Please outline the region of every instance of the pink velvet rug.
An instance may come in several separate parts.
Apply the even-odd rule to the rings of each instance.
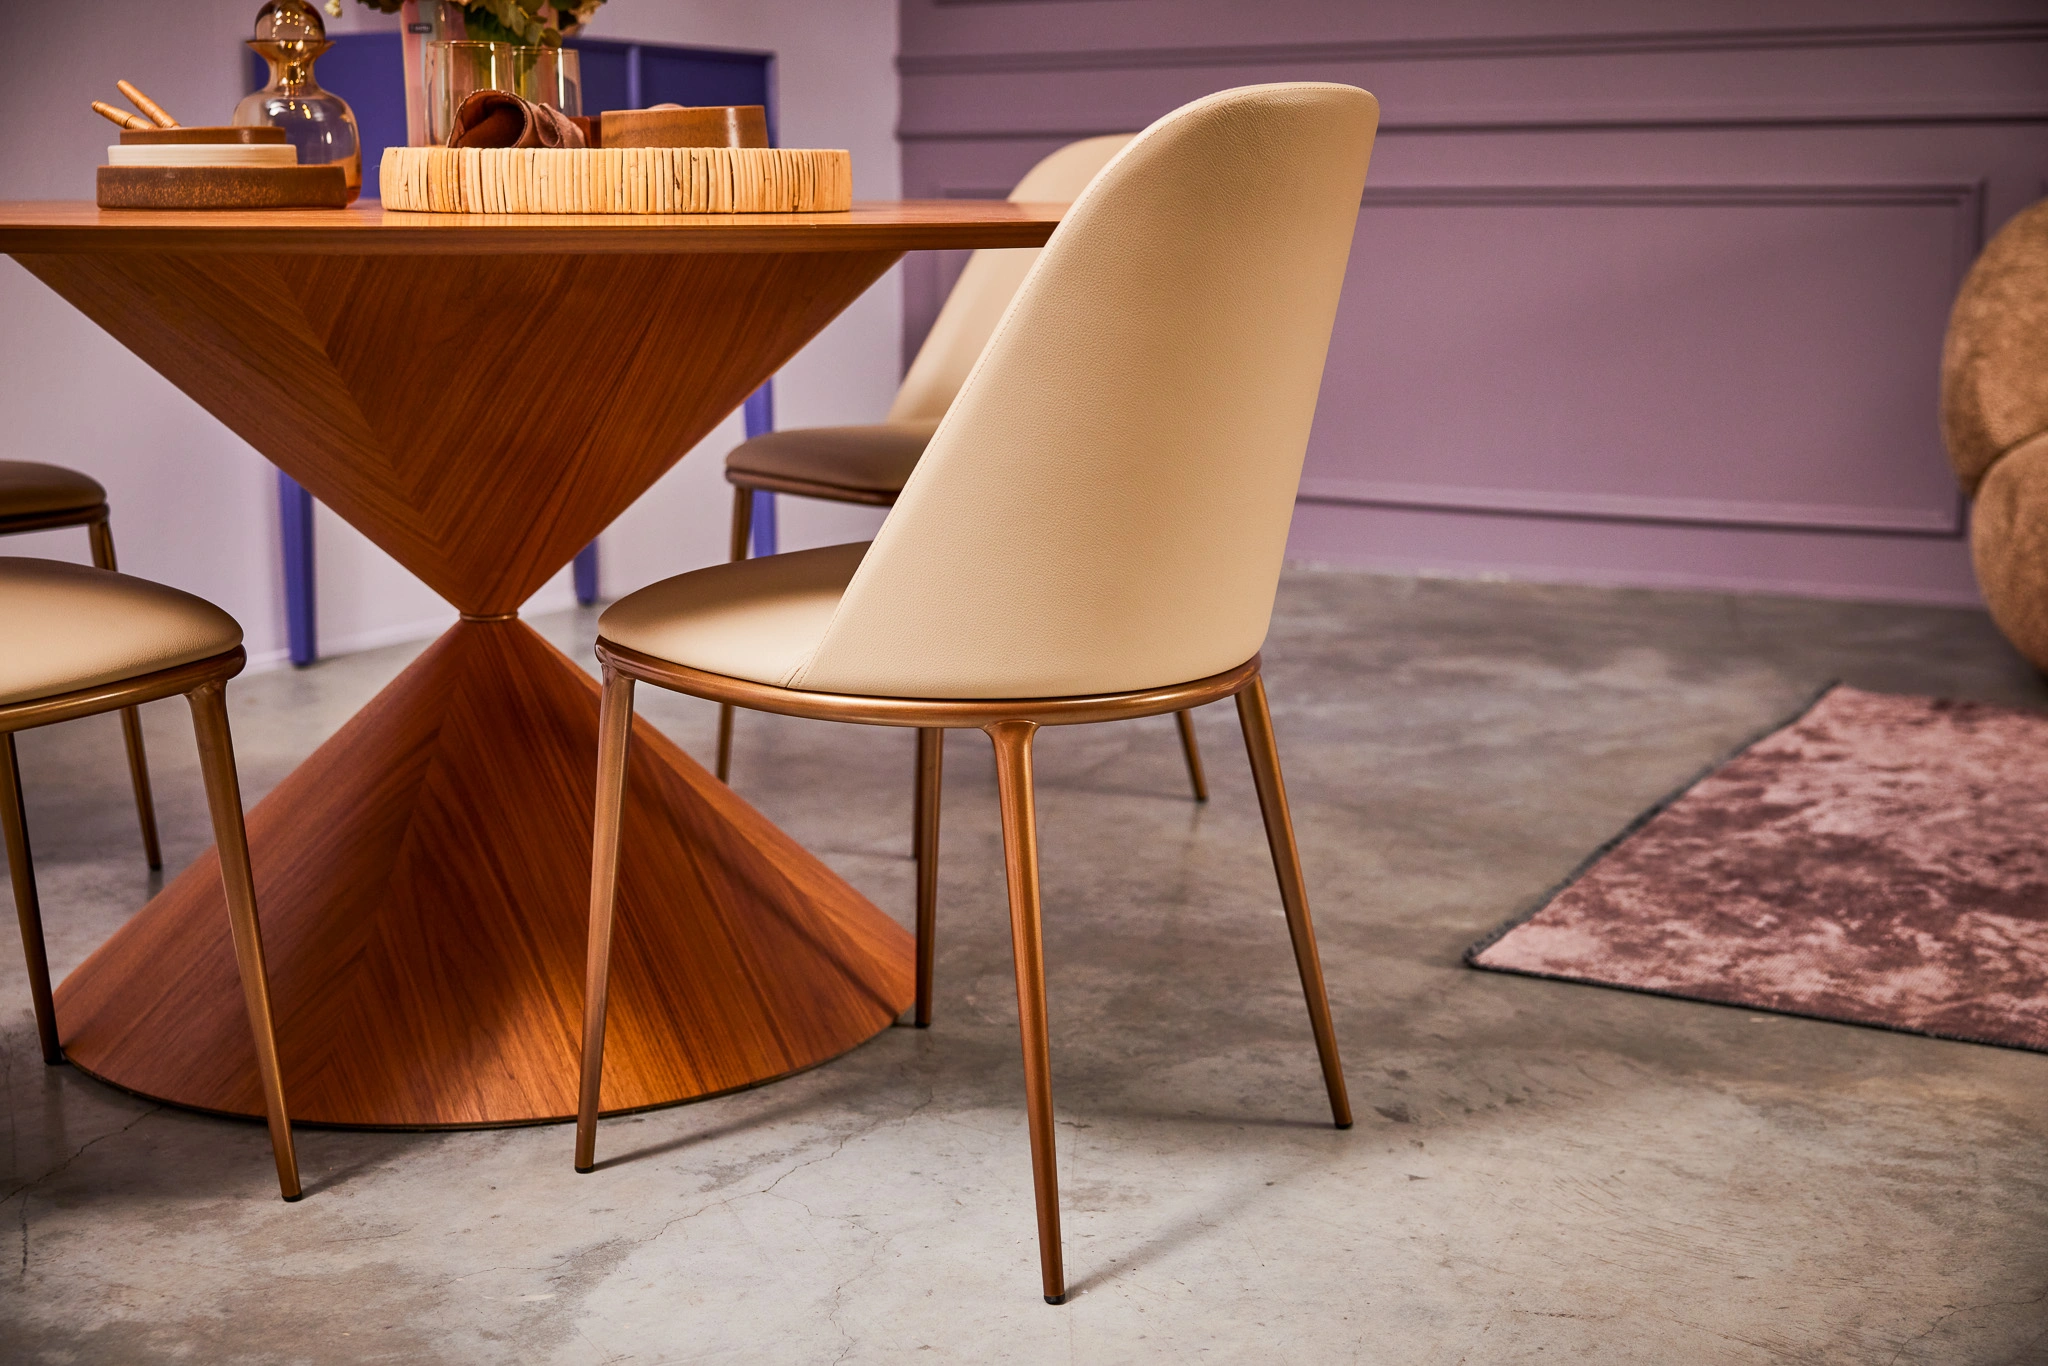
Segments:
[[[2048,715],[1992,705],[1874,694],[1836,686],[1804,712],[1649,811],[1592,856],[1530,913],[1466,951],[1472,966],[2048,1052]]]

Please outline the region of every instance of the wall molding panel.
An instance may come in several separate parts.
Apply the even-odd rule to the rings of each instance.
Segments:
[[[1260,14],[1223,1],[902,0],[901,129],[906,194],[990,194],[1067,140],[1132,129],[1207,91],[1284,78],[1352,81],[1380,96],[1383,122],[1308,459],[1292,555],[1319,562],[1952,602],[1971,598],[1966,516],[1938,442],[1936,372],[1949,299],[1990,230],[2040,194],[2048,150],[2048,15],[2020,0],[1873,0],[1867,25],[1834,0],[1787,0],[1778,26],[1715,25],[1718,6],[1673,0],[1662,28],[1623,29],[1605,0],[1560,0],[1528,31],[1533,10],[1481,0],[1455,21],[1423,0],[1361,8],[1344,0],[1299,0]],[[906,347],[914,349],[965,256],[936,254],[906,263]]]
[[[1734,183],[1682,182],[1455,185],[1368,185],[1362,196],[1363,206],[1461,206],[1622,205],[1678,207],[1696,205],[1942,206],[1974,216],[1980,212],[1985,183],[1981,180],[1948,182],[1800,183]]]
[[[1328,62],[1382,63],[1423,61],[1432,62],[1682,53],[1784,51],[1883,47],[1918,47],[2023,43],[2048,44],[2048,19],[1980,23],[1939,22],[1895,25],[1598,32],[1554,35],[1534,34],[1490,37],[1168,46],[1103,50],[1082,48],[1021,52],[964,52],[899,56],[898,71],[906,77],[919,76],[1204,67],[1284,66]],[[935,0],[940,5],[1016,3],[1021,0]]]
[[[1378,137],[1521,133],[1530,134],[1714,131],[1759,131],[1843,128],[1928,127],[2008,124],[2048,126],[2048,99],[1978,101],[1974,106],[1942,109],[1889,109],[1683,116],[1544,117],[1483,112],[1459,118],[1410,119],[1383,114]],[[903,143],[977,143],[1067,141],[1133,130],[1133,120],[1111,118],[1090,122],[1072,121],[1053,127],[1040,126],[957,129],[899,126],[896,137]],[[1239,83],[1252,84],[1269,78],[1247,73]],[[1299,79],[1339,79],[1334,75],[1319,72]],[[1360,75],[1347,82],[1370,87],[1374,82]],[[1005,3],[1052,3],[1056,0],[1001,0]]]
[[[1405,207],[1539,207],[1543,206],[1698,207],[1939,207],[1953,212],[1953,282],[1957,287],[1987,239],[1985,224],[1988,181],[1982,178],[1959,182],[1838,184],[1818,183],[1748,184],[1673,183],[1617,184],[1367,185],[1362,198],[1361,209]],[[948,196],[971,197],[984,192],[948,191]],[[2048,181],[2043,181],[2042,193],[2048,196]]]

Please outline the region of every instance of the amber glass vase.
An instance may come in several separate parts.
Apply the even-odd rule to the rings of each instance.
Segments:
[[[269,63],[269,84],[241,100],[231,121],[238,126],[279,126],[296,150],[299,165],[339,164],[344,168],[349,201],[360,195],[362,178],[360,138],[354,114],[344,99],[321,88],[314,74],[315,59],[330,47],[317,11],[303,0],[269,0],[258,14],[254,39],[247,44]]]

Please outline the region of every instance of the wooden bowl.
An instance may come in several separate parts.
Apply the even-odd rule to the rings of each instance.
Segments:
[[[764,107],[752,106],[657,107],[633,110],[607,110],[600,115],[598,145],[606,149],[629,147],[743,147],[766,148],[769,144]]]
[[[125,146],[172,145],[179,144],[283,144],[286,140],[285,129],[269,126],[183,126],[172,128],[157,128],[120,131],[120,143]]]

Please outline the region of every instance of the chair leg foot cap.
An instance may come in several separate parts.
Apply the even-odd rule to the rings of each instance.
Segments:
[[[579,1165],[575,1166],[574,1170],[579,1174],[592,1174],[595,1170],[595,1164],[587,1166]]]
[[[286,1203],[296,1203],[304,1198],[304,1192],[303,1191],[293,1194],[283,1195],[282,1198]]]
[[[1335,1123],[1334,1127],[1339,1130],[1348,1130],[1354,1127],[1352,1121],[1347,1120],[1343,1122]]]
[[[1047,1304],[1057,1306],[1066,1304],[1067,1296],[1063,1293],[1057,1296],[1053,1296],[1049,1295],[1044,1297]]]

